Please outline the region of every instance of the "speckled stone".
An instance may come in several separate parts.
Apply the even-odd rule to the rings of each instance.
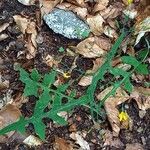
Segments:
[[[80,19],[71,11],[67,11],[60,9],[56,8],[48,14],[45,14],[43,17],[44,20],[49,27],[51,29],[56,33],[62,34],[64,36],[70,39],[83,39],[86,37],[84,36],[86,33],[87,37],[90,31],[89,27],[85,22]]]

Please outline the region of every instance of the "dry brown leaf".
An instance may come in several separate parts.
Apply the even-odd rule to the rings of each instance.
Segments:
[[[36,1],[37,0],[18,0],[21,4],[29,6],[30,5],[34,5]]]
[[[29,23],[29,20],[26,18],[19,15],[15,15],[14,17],[13,15],[14,20],[19,28],[20,28],[20,31],[24,34],[25,34],[27,27]]]
[[[87,70],[86,74],[87,72],[87,74],[94,73],[102,66],[105,60],[102,56],[101,58],[98,58],[93,61],[94,64],[92,70]]]
[[[95,15],[97,16],[88,16],[87,18],[87,22],[89,26],[91,31],[93,34],[98,36],[102,34],[103,32],[103,23],[105,22],[103,18],[100,14]]]
[[[93,76],[87,75],[89,76],[83,76],[80,80],[78,84],[78,85],[83,86],[87,86],[91,84],[92,82]]]
[[[136,101],[138,105],[139,109],[144,110],[146,110],[150,108],[150,88],[138,87],[134,87],[134,89],[132,93],[131,94],[131,98],[134,98]]]
[[[83,7],[86,7],[86,5],[84,1],[85,0],[65,0],[68,2],[75,5]]]
[[[62,1],[63,0],[39,0],[40,4],[41,13],[41,17],[43,17],[44,14],[47,14],[52,11],[52,10],[56,5]]]
[[[108,146],[106,145],[113,147],[111,146],[118,148],[125,146],[123,144],[118,138],[114,139],[113,134],[108,130],[106,130],[104,136],[104,146]]]
[[[96,12],[106,9],[107,6],[109,2],[109,0],[97,0],[93,10],[93,12]]]
[[[78,15],[76,16],[78,16],[84,20],[86,21],[86,16],[88,15],[88,11],[87,8],[79,7],[75,5],[73,5],[69,3],[64,2],[64,3],[59,4],[58,3],[57,8],[66,10],[71,11],[72,11]]]
[[[9,23],[5,23],[1,25],[0,26],[0,33],[6,29],[9,25]]]
[[[134,143],[132,144],[126,144],[126,146],[125,150],[144,150],[143,146],[139,143]]]
[[[4,128],[4,127],[9,125],[10,124],[11,124],[17,120],[18,120],[21,115],[21,113],[19,109],[15,106],[10,104],[7,104],[6,106],[1,109],[3,110],[0,110],[0,129]],[[4,141],[13,135],[15,131],[12,131],[3,136],[0,136],[0,142],[6,142]]]
[[[77,45],[77,53],[78,53],[84,56],[84,57],[91,58],[100,57],[105,55],[107,51],[105,50],[109,50],[109,49],[111,45],[109,41],[108,39],[108,41],[104,39],[96,37],[90,37],[81,42]]]
[[[55,58],[53,57],[52,56],[48,54],[44,59],[44,63],[45,63],[49,66],[51,67],[55,66],[59,66],[58,65],[59,62],[53,59]]]
[[[115,95],[114,96],[110,96],[105,102],[104,105],[108,118],[108,119],[110,123],[114,133],[113,132],[114,136],[118,136],[118,133],[119,135],[121,125],[118,117],[119,116],[119,112],[117,108],[116,107],[122,103],[123,103],[127,100],[129,99],[129,95],[123,90],[124,89],[118,88]],[[112,86],[105,89],[105,90],[100,93],[97,97],[99,100],[102,100],[106,95],[107,94],[111,91],[113,87]]]
[[[0,41],[2,41],[9,37],[7,34],[0,34]]]
[[[13,17],[16,23],[20,29],[22,33],[26,35],[27,38],[26,45],[28,52],[27,57],[26,55],[27,59],[31,59],[35,57],[37,46],[36,39],[37,35],[36,24],[35,22],[31,21],[28,19],[19,15],[17,15],[13,16]]]
[[[118,37],[118,33],[117,35],[116,30],[113,29],[109,26],[105,26],[104,29],[104,31],[103,31],[105,35],[111,38],[113,38],[117,39]]]
[[[109,18],[110,19],[115,18],[121,14],[123,9],[123,7],[122,3],[118,2],[115,2],[114,5],[111,5],[107,8],[99,12],[99,13],[104,19],[108,19]]]
[[[73,150],[73,149],[72,145],[68,143],[65,139],[57,137],[55,137],[54,149],[57,150]]]

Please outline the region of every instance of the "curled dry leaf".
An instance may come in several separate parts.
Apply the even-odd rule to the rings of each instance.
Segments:
[[[51,67],[55,66],[59,66],[58,65],[59,62],[53,59],[55,58],[53,57],[52,56],[48,54],[44,59],[43,57],[44,63],[45,63],[49,66]]]
[[[74,132],[69,136],[74,140],[76,140],[76,143],[80,145],[81,149],[86,150],[90,150],[90,147],[87,141],[85,141],[81,135],[77,132],[75,134]]]
[[[87,22],[90,27],[91,32],[95,35],[97,35],[97,36],[102,34],[103,32],[103,23],[105,22],[103,18],[100,14],[95,15],[97,16],[88,16],[87,18]]]
[[[114,29],[113,29],[109,26],[105,26],[104,29],[104,31],[103,31],[105,35],[111,38],[113,38],[117,39],[118,35]]]
[[[143,146],[139,143],[134,143],[132,144],[126,144],[126,146],[125,150],[144,150]]]
[[[0,129],[1,129],[9,125],[10,124],[11,124],[17,120],[18,120],[21,115],[21,113],[19,109],[15,106],[10,104],[7,104],[5,107],[4,106],[0,112]],[[14,133],[14,131],[7,133],[6,135],[0,136],[0,142],[3,142],[7,139],[11,137]]]
[[[37,0],[19,0],[17,1],[21,3],[21,4],[29,6],[30,5],[34,5],[36,1]]]
[[[5,23],[1,25],[0,26],[0,33],[6,29],[9,25],[9,23]]]
[[[144,110],[146,110],[150,108],[150,88],[138,87],[134,87],[134,89],[132,93],[131,94],[131,98],[135,99],[138,105],[139,109]]]
[[[86,20],[86,16],[88,15],[88,11],[87,8],[83,7],[85,8],[81,7],[78,6],[74,5],[73,5],[69,3],[63,2],[65,3],[58,4],[57,7],[58,8],[66,10],[72,11],[78,15],[78,16],[84,20]]]
[[[87,72],[87,74],[94,73],[102,66],[105,60],[103,57],[101,57],[96,59],[93,61],[93,65],[94,63],[92,70],[87,70],[86,74]]]
[[[38,138],[32,135],[29,136],[22,142],[30,146],[38,146],[42,144],[42,141]]]
[[[93,58],[97,57],[104,56],[109,49],[110,49],[111,45],[110,41],[101,37],[100,38],[96,37],[90,37],[81,42],[77,45],[77,53],[78,53],[84,56],[85,57],[89,58]]]
[[[78,85],[83,86],[87,86],[91,84],[92,82],[93,76],[87,75],[89,76],[83,76],[80,80],[78,84]]]
[[[2,41],[9,37],[7,34],[0,34],[0,41]]]
[[[112,148],[112,146],[116,148],[120,148],[124,146],[124,145],[119,139],[119,138],[114,139],[113,134],[108,130],[106,130],[104,136],[104,146],[111,146]]]
[[[28,19],[19,15],[17,15],[13,16],[13,17],[16,23],[20,29],[22,33],[26,35],[27,39],[26,44],[27,49],[29,53],[27,55],[27,59],[31,59],[35,57],[37,45],[36,40],[37,35],[36,24],[35,22],[31,21]]]
[[[94,4],[94,8],[93,11],[96,12],[106,9],[107,6],[109,2],[109,0],[97,0],[95,6]]]
[[[56,5],[62,1],[63,0],[39,0],[41,13],[41,17],[43,17],[44,14],[47,14],[52,11],[52,10]]]
[[[70,144],[68,143],[70,142],[68,142],[64,139],[63,138],[55,137],[54,148],[54,149],[59,150],[73,150],[73,146]]]
[[[85,0],[65,0],[68,2],[78,6],[85,7],[86,7],[86,5],[84,1]]]
[[[123,9],[123,7],[122,3],[118,2],[117,2],[115,3],[113,4],[115,5],[111,5],[107,8],[99,12],[101,16],[105,19],[110,19],[115,18],[120,15]]]
[[[114,96],[111,96],[105,101],[104,105],[108,118],[109,121],[113,130],[113,132],[114,136],[118,136],[118,133],[119,135],[121,125],[118,117],[119,116],[119,112],[117,108],[117,106],[129,99],[129,95],[123,90],[124,89],[118,88]],[[113,87],[112,86],[105,89],[105,90],[100,93],[97,97],[99,100],[102,100],[106,95],[107,94],[111,91]]]

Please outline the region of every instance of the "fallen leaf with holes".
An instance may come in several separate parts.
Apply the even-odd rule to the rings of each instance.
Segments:
[[[107,52],[107,50],[109,50],[111,46],[111,45],[110,41],[102,38],[94,37],[90,37],[86,39],[78,44],[76,48],[77,49],[76,52],[82,55],[87,58],[92,58],[104,56]]]
[[[9,25],[9,23],[5,23],[1,25],[0,26],[0,33],[5,30],[6,30],[6,29]]]
[[[83,76],[80,80],[78,84],[78,85],[83,86],[87,86],[91,84],[92,82],[93,76],[87,75],[88,76]]]
[[[118,136],[119,134],[121,125],[118,117],[119,116],[119,112],[117,108],[117,106],[129,99],[129,95],[123,90],[124,89],[118,88],[114,96],[110,96],[104,103],[104,105],[108,119],[110,123],[113,130],[113,134],[114,136]],[[106,95],[107,94],[111,91],[113,87],[112,86],[107,88],[106,89],[99,94],[98,94],[97,98],[100,100],[102,100]]]
[[[106,9],[107,6],[109,2],[109,0],[97,0],[95,5],[94,6],[93,11],[94,13],[102,10]]]
[[[99,14],[95,15],[97,16],[88,16],[87,18],[87,22],[90,28],[91,31],[94,35],[98,35],[97,36],[102,34],[103,32],[103,23],[105,22],[101,15]]]
[[[68,142],[64,139],[63,138],[55,137],[54,148],[54,149],[59,150],[73,150],[73,146]]]
[[[138,87],[134,87],[133,91],[130,96],[131,98],[135,99],[138,105],[139,109],[144,110],[146,110],[150,108],[150,88]]]
[[[19,15],[17,15],[13,16],[13,17],[17,25],[20,29],[22,33],[26,35],[27,40],[26,41],[26,45],[28,52],[27,57],[26,55],[27,59],[31,59],[35,57],[37,47],[36,38],[37,36],[36,23],[25,17],[23,17]]]
[[[3,107],[0,111],[0,129],[1,129],[9,125],[10,124],[11,124],[16,121],[20,118],[21,114],[20,110],[15,106],[10,104],[7,104],[7,105]],[[9,138],[16,132],[14,131],[12,131],[2,136],[0,136],[0,142],[4,142]]]
[[[21,3],[21,4],[29,6],[30,5],[34,5],[36,1],[37,0],[19,0],[17,1]]]

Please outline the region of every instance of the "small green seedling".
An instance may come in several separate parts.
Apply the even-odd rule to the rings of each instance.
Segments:
[[[60,46],[58,51],[60,52],[64,52],[66,50],[62,47],[61,48]]]

